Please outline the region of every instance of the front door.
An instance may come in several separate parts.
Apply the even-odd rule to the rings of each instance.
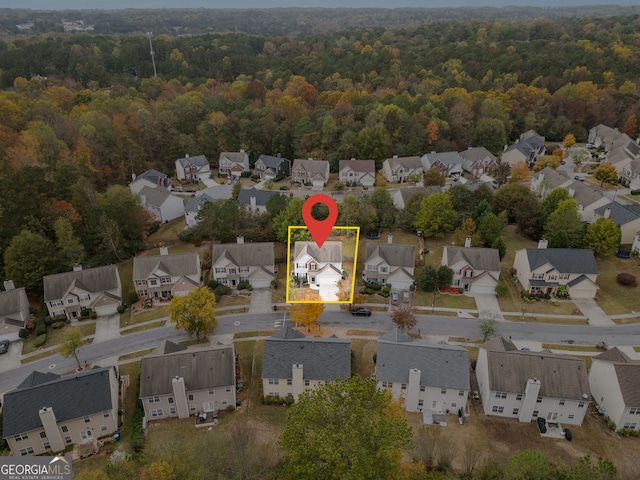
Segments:
[[[231,280],[231,285],[234,286],[236,286],[236,280],[234,279]]]

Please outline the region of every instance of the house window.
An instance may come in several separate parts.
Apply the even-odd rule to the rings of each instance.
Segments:
[[[392,382],[382,382],[382,388],[392,388]]]
[[[457,408],[457,404],[455,403],[451,403],[451,407],[453,408]]]
[[[317,264],[313,263],[310,263],[309,266],[309,270],[312,271],[316,271],[317,269]]]
[[[532,279],[543,279],[544,277],[544,273],[533,273],[532,275]]]
[[[424,399],[423,401],[422,399],[418,401],[418,406],[421,407],[424,405]]]
[[[423,385],[421,385],[420,388],[420,392],[424,392],[426,391],[426,387]]]
[[[214,395],[214,388],[209,388],[208,390],[208,394],[210,395]]]
[[[499,392],[499,391],[495,393],[495,398],[499,398],[506,399],[507,397],[507,393],[505,392]]]
[[[389,270],[388,267],[384,266],[381,266],[380,269],[380,273],[387,274]]]
[[[465,278],[469,278],[473,277],[473,271],[471,270],[465,270],[464,275]]]
[[[176,413],[176,408],[174,407],[170,407],[170,415],[175,415]]]
[[[226,271],[226,269],[224,268],[216,268],[214,269],[215,273],[225,273]]]
[[[237,269],[235,268],[229,268],[229,274],[235,274],[237,273]]]
[[[103,418],[107,418],[110,417],[110,413],[109,411],[105,411],[104,413],[103,411]]]
[[[89,294],[79,295],[78,300],[80,302],[84,302],[90,300],[90,296]]]
[[[561,406],[565,405],[565,401],[566,401],[565,399],[561,399],[560,401],[559,399],[559,405]]]
[[[519,401],[521,401],[523,397],[523,394],[517,394],[516,396],[516,400]]]
[[[65,436],[64,439],[66,444],[71,444],[72,442],[72,437],[70,436]]]
[[[542,403],[542,398],[543,397],[539,396],[537,398],[537,403]]]
[[[269,392],[268,396],[276,398],[279,398],[280,397],[279,392]]]
[[[539,411],[535,410],[534,412],[533,410],[532,416],[533,418],[537,418],[539,414]]]
[[[73,298],[69,298],[67,301],[68,304],[72,304],[74,303],[74,299]]]
[[[568,417],[569,419],[573,419],[574,418],[574,414],[569,414]]]
[[[171,277],[162,277],[161,279],[161,283],[164,284],[170,284],[171,282]]]
[[[247,266],[243,267],[239,267],[239,271],[242,273],[247,272],[249,272],[249,267]]]
[[[223,284],[227,284],[228,282],[227,278],[225,277],[217,277],[216,280],[219,283]]]
[[[49,450],[51,449],[50,444],[49,442],[43,442],[43,449],[45,450]]]
[[[463,390],[459,390],[458,396],[459,394],[459,396],[463,396],[465,395],[465,391]]]
[[[41,439],[43,439],[47,437],[46,432],[42,431],[44,432],[40,432],[39,434]]]
[[[193,401],[194,399],[194,395],[192,394],[188,394],[188,399],[189,401]]]
[[[631,407],[629,411],[629,414],[640,414],[640,407]]]
[[[310,380],[307,379],[305,380],[304,381],[305,386],[310,386]]]
[[[635,422],[626,422],[623,426],[624,430],[625,429],[635,430],[637,427],[637,423]]]
[[[20,449],[20,454],[23,456],[29,455],[33,455],[34,454],[34,450],[31,446],[27,447],[22,449]]]
[[[365,266],[365,270],[371,271],[375,271],[377,270],[377,266],[375,265],[368,264]]]
[[[555,281],[557,279],[557,275],[549,275],[548,280],[551,281]]]
[[[64,310],[56,310],[58,311],[54,311],[53,314],[54,317],[58,316],[62,316],[66,314],[65,313]]]
[[[148,403],[156,403],[160,402],[160,400],[159,396],[152,396],[148,398]]]
[[[68,433],[68,427],[66,426],[62,426],[61,429],[62,432],[64,433]]]
[[[230,393],[232,389],[232,387],[228,386],[225,387],[225,392],[228,393]]]
[[[190,412],[194,413],[195,411],[196,413],[196,405],[194,404],[190,404],[189,407]]]
[[[54,307],[55,306],[59,306],[63,304],[62,300],[54,300],[50,302],[50,306]]]
[[[492,408],[492,412],[495,413],[503,413],[504,411],[504,406],[500,406],[494,405]]]
[[[279,379],[271,378],[268,380],[268,384],[271,385],[278,385],[279,383]]]
[[[157,279],[152,279],[150,280],[149,281],[149,285],[152,286],[158,286],[158,282]]]
[[[563,273],[559,274],[559,279],[561,280],[565,280],[569,279],[570,274],[568,273]]]
[[[519,408],[514,408],[512,412],[512,415],[518,415],[519,413]]]
[[[221,403],[223,405],[227,405],[228,403],[228,401],[226,400],[222,400]]]
[[[163,410],[161,409],[155,409],[151,411],[151,416],[155,418],[155,417],[159,417],[163,416]]]
[[[215,409],[214,402],[204,402],[203,405],[203,411],[206,412],[211,412],[215,411]]]
[[[84,423],[90,423],[91,420],[89,416],[85,416],[83,417]]]
[[[585,406],[585,402],[579,402],[578,405],[579,408],[583,408]]]
[[[105,431],[107,430],[107,426],[106,425],[102,425],[104,426],[101,426],[101,431]]]
[[[287,379],[287,384],[288,386],[292,385],[292,379]]]
[[[407,385],[403,383],[402,385],[401,383],[401,388],[402,390],[406,390],[407,386]]]
[[[174,402],[174,401],[173,397],[168,397],[168,402],[169,404],[173,404]]]
[[[441,394],[444,395],[447,393],[447,389],[446,388],[442,388],[441,390]]]

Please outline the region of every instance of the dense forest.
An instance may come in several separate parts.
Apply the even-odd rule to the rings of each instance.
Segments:
[[[233,33],[186,36],[153,35],[152,39],[158,76],[154,78],[147,36],[108,36],[81,34],[12,37],[0,42],[0,156],[0,249],[3,253],[13,238],[24,229],[38,233],[61,249],[76,237],[94,264],[130,256],[142,245],[143,212],[135,211],[135,200],[123,194],[132,172],[140,173],[153,166],[171,175],[176,157],[204,154],[215,164],[221,151],[247,150],[253,163],[260,154],[281,154],[289,159],[310,157],[329,160],[335,172],[339,158],[375,159],[379,166],[386,157],[483,146],[496,153],[525,130],[534,129],[551,141],[561,141],[569,132],[585,142],[589,128],[600,123],[622,128],[640,109],[640,16],[603,18],[573,17],[560,20],[436,22],[408,28],[363,28],[292,37]],[[54,225],[59,217],[66,217],[70,225]],[[57,263],[46,271],[69,268]]]

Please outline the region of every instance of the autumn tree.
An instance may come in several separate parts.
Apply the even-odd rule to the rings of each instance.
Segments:
[[[621,234],[620,226],[615,223],[612,219],[601,217],[587,227],[586,233],[584,237],[584,247],[593,250],[594,254],[598,255],[607,256],[611,255],[619,245]]]
[[[423,232],[424,237],[442,238],[445,232],[452,230],[456,220],[457,216],[451,205],[450,197],[443,192],[442,194],[433,194],[427,197],[422,200],[420,210],[417,212],[414,224],[415,229]]]
[[[425,133],[426,137],[427,145],[431,146],[438,139],[439,133],[439,127],[436,122],[432,120],[427,125],[425,128]]]
[[[601,182],[600,187],[602,187],[604,183],[608,183],[612,185],[615,185],[618,179],[618,176],[616,168],[614,165],[607,163],[601,163],[593,172],[593,177]]]
[[[563,141],[563,146],[566,150],[576,144],[576,139],[574,134],[570,133],[565,136],[565,137]]]
[[[554,155],[544,155],[539,157],[534,165],[533,170],[534,172],[538,172],[544,168],[549,167],[555,170],[560,166],[562,159]]]
[[[208,332],[212,331],[216,328],[215,308],[216,302],[214,293],[208,288],[204,286],[199,288],[192,290],[186,295],[182,296],[176,295],[170,301],[167,307],[170,319],[175,325],[176,329],[184,329],[191,338],[195,334],[197,341],[202,336],[206,338]]]
[[[477,229],[476,225],[472,218],[465,218],[462,222],[458,228],[454,232],[453,238],[454,242],[457,246],[464,246],[467,238],[469,237],[471,241],[471,246],[480,246],[482,242],[481,236]]]
[[[416,324],[415,306],[408,302],[402,302],[391,309],[390,313],[392,321],[401,331],[405,332],[412,329]]]
[[[377,388],[375,379],[362,379],[356,375],[344,380],[336,379],[316,388],[305,390],[289,410],[285,428],[279,439],[279,445],[284,454],[283,461],[283,474],[288,478],[299,478],[333,480],[352,480],[365,478],[373,480],[385,480],[393,477],[400,467],[403,450],[411,444],[412,432],[399,405],[393,401],[390,393]]]
[[[69,328],[64,337],[62,344],[59,346],[58,351],[63,357],[67,358],[71,356],[77,361],[78,371],[82,369],[78,356],[77,352],[78,348],[82,346],[83,340],[82,335],[79,329],[75,328]]]
[[[174,466],[163,460],[159,460],[161,461],[154,462],[140,471],[140,480],[175,480],[176,478]]]
[[[312,302],[308,303],[294,303],[290,310],[291,316],[291,320],[298,324],[303,326],[310,330],[310,329],[318,326],[318,321],[325,308],[325,304],[321,302]]]
[[[530,175],[530,171],[529,167],[525,161],[519,161],[512,165],[510,172],[509,183],[513,183],[517,184],[522,183],[528,181]]]
[[[431,168],[424,173],[424,186],[444,186],[446,179],[438,169],[435,168]]]
[[[634,114],[629,117],[625,123],[624,127],[622,128],[622,132],[628,135],[630,138],[635,139],[638,132],[637,122],[636,115]]]

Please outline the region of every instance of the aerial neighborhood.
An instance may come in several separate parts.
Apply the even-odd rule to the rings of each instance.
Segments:
[[[4,8],[0,20],[0,326],[0,452],[16,463],[38,456],[71,465],[78,480],[167,480],[204,478],[474,480],[494,479],[637,480],[640,445],[640,142],[639,7],[593,6],[575,14],[537,6],[433,11],[433,20],[420,9],[264,9],[190,10],[188,3],[172,12],[131,10],[120,27],[104,14]]]

